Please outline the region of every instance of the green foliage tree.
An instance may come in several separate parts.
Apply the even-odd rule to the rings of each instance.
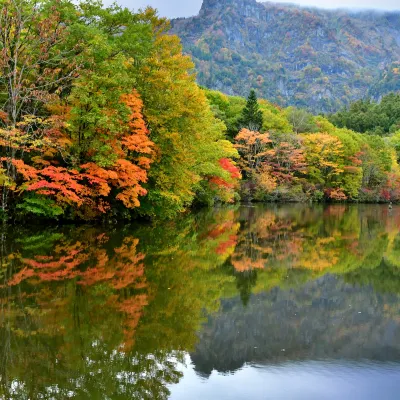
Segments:
[[[256,93],[254,89],[252,89],[249,94],[246,105],[243,109],[240,117],[238,121],[238,130],[241,130],[243,128],[248,129],[252,131],[260,131],[263,125],[263,115],[259,105]]]
[[[399,163],[400,159],[400,130],[398,131],[397,131],[388,138],[388,140],[389,144],[393,147],[396,153],[397,160]]]
[[[374,134],[382,136],[393,133],[400,128],[400,93],[390,93],[382,98],[381,102],[376,102],[369,99],[361,100],[351,103],[349,107],[342,110],[334,114],[329,115],[329,120],[338,127],[344,127],[362,133]]]
[[[245,107],[246,101],[244,98],[236,96],[228,96],[220,92],[206,89],[205,93],[209,102],[211,106],[211,109],[215,117],[223,121],[226,127],[227,136],[232,142],[238,131],[238,121],[240,117],[242,109]]]
[[[293,128],[289,121],[285,112],[280,108],[261,98],[259,101],[261,111],[263,115],[263,122],[262,131],[267,131],[273,133],[289,133],[293,132]]]
[[[318,129],[315,123],[313,115],[303,109],[299,109],[294,107],[289,107],[286,111],[286,115],[288,120],[292,127],[294,132],[298,134],[299,133],[305,133],[314,132]]]

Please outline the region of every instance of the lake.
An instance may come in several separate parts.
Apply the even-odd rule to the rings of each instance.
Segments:
[[[22,226],[1,231],[0,299],[0,399],[222,399],[398,399],[400,391],[400,208],[377,205],[340,205],[257,205],[205,210],[180,217],[173,221],[108,227],[68,226],[42,228]]]

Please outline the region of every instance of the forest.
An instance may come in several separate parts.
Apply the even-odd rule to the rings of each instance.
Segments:
[[[107,8],[93,1],[45,0],[39,3],[26,0],[2,0],[0,16],[0,154],[1,217],[22,220],[28,216],[62,220],[112,220],[137,218],[171,218],[191,207],[243,201],[277,201],[294,202],[317,201],[392,202],[400,200],[400,128],[399,95],[388,95],[379,105],[363,100],[334,115],[315,116],[304,110],[291,107],[283,109],[260,97],[252,90],[247,99],[230,96],[198,86],[192,59],[183,53],[179,37],[169,33],[170,21],[158,17],[156,10],[150,8],[136,12],[114,5]]]

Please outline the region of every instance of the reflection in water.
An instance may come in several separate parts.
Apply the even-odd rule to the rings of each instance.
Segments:
[[[222,372],[233,372],[247,363],[268,364],[277,364],[296,360],[335,360],[340,359],[355,360],[400,361],[400,305],[398,296],[377,294],[369,286],[360,290],[331,275],[326,276],[289,290],[273,289],[269,292],[255,296],[244,310],[238,299],[227,299],[222,301],[221,309],[216,315],[210,316],[208,322],[199,334],[200,339],[192,356],[196,369],[203,376],[208,376],[214,370]]]
[[[270,389],[260,383],[260,371],[286,385],[291,374],[333,370],[367,371],[371,380],[380,385],[379,376],[400,371],[400,209],[389,210],[380,206],[314,206],[288,205],[227,208],[190,215],[173,222],[144,226],[128,226],[111,228],[75,227],[70,226],[45,230],[21,228],[3,232],[1,240],[0,295],[0,399],[61,399],[65,398],[158,399],[177,398],[184,389],[187,398],[225,398],[261,398],[277,398],[273,382],[269,384]],[[240,383],[242,379],[257,382],[253,388],[234,390],[231,382],[232,373]],[[204,397],[194,397],[196,382],[203,382]],[[283,391],[280,398],[295,398],[290,393]],[[338,390],[332,387],[329,391],[332,397]]]

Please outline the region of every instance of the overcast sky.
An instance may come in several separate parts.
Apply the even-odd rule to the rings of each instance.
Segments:
[[[161,16],[166,16],[170,18],[191,16],[197,14],[202,4],[202,0],[117,0],[118,3],[132,9],[144,8],[148,5],[158,9]],[[400,10],[400,0],[282,0],[276,2],[287,3],[293,3],[302,5],[313,6],[328,8],[364,8],[386,10]],[[103,0],[105,4],[109,4],[113,2],[113,0]]]

